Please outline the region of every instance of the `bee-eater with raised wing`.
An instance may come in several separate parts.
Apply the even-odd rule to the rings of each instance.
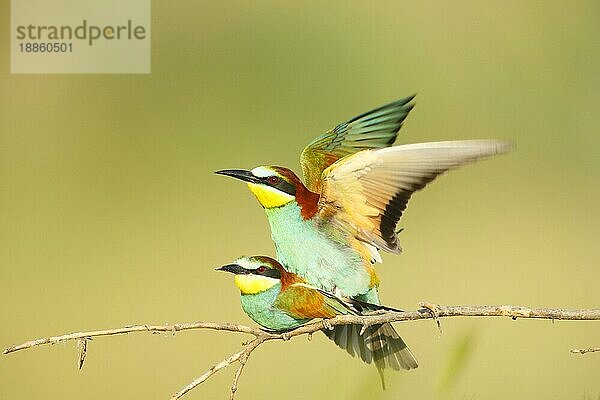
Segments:
[[[381,261],[379,249],[399,254],[401,250],[397,236],[397,224],[406,207],[411,195],[448,170],[479,159],[508,151],[509,143],[497,140],[471,140],[410,144],[391,147],[405,118],[413,107],[413,96],[388,104],[363,114],[337,126],[311,142],[303,151],[300,158],[305,184],[289,169],[276,166],[262,166],[249,170],[222,170],[216,172],[245,181],[266,212],[275,244],[277,259],[291,272],[298,275],[311,285],[335,294],[374,304],[380,304],[377,290],[379,283],[373,264]]]
[[[452,168],[492,155],[506,152],[510,147],[507,142],[496,140],[469,140],[412,144],[389,147],[395,140],[402,123],[413,107],[412,96],[391,103],[361,115],[337,126],[311,142],[303,151],[300,158],[306,185],[289,169],[276,166],[262,166],[249,170],[222,170],[215,173],[229,176],[245,181],[266,212],[275,244],[277,258],[289,271],[299,275],[313,286],[348,297],[355,297],[366,302],[378,304],[377,288],[379,281],[372,264],[381,260],[379,249],[395,253],[401,253],[396,231],[397,224],[412,194],[423,188],[438,176]]]
[[[231,264],[223,266],[217,269],[235,274],[235,284],[240,290],[242,308],[253,320],[268,330],[277,331],[287,331],[298,327],[316,318],[330,319],[337,315],[361,315],[366,311],[391,308],[361,302],[350,299],[343,299],[309,284],[299,276],[289,272],[276,260],[265,256],[240,257]],[[347,329],[348,325],[335,326],[336,330],[325,330],[324,333],[338,345],[352,355],[358,355],[365,363],[374,363],[379,371],[383,384],[383,368],[388,367],[396,370],[416,368],[417,364],[414,357],[404,342],[390,324],[369,326],[361,336],[356,329]]]

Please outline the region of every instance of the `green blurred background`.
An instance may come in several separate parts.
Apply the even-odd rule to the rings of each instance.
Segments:
[[[599,307],[599,203],[600,2],[319,2],[242,2],[154,1],[152,13],[152,73],[148,75],[9,75],[8,45],[0,53],[0,307],[2,348],[34,337],[137,323],[168,323],[203,320],[251,323],[241,310],[231,278],[213,269],[243,254],[273,254],[265,215],[243,184],[211,174],[216,169],[279,163],[299,171],[298,156],[305,144],[328,127],[386,102],[418,91],[417,104],[402,130],[398,143],[492,137],[514,140],[515,152],[453,172],[414,197],[402,222],[403,256],[386,255],[380,270],[382,299],[390,305],[411,309],[421,300],[446,304],[516,304],[546,307]],[[389,389],[382,393],[375,369],[361,364],[317,334],[310,343],[304,338],[264,345],[250,360],[240,383],[238,399],[487,398],[597,399],[600,394],[600,355],[574,356],[568,349],[600,345],[600,323],[459,318],[442,320],[442,337],[431,320],[397,325],[421,363],[417,371],[387,374]],[[198,331],[168,335],[139,334],[93,340],[84,369],[78,372],[74,342],[0,357],[0,397],[14,399],[78,399],[135,398],[164,399],[219,360],[239,349],[242,335]],[[224,371],[190,394],[188,398],[227,398],[234,370]],[[2,0],[0,40],[8,44],[9,2]]]

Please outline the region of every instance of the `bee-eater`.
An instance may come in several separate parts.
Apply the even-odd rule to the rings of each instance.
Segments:
[[[328,319],[338,315],[362,315],[364,312],[391,308],[361,302],[351,299],[343,299],[309,284],[298,275],[288,272],[278,261],[266,256],[241,257],[230,264],[217,269],[235,274],[235,284],[240,290],[242,308],[253,320],[268,330],[277,331],[287,331],[298,327],[316,318]],[[362,336],[358,334],[361,326],[337,325],[335,330],[324,330],[326,335],[353,356],[357,355],[367,363],[374,363],[379,371],[383,384],[383,370],[386,366],[396,370],[416,368],[417,364],[408,347],[390,324],[372,326],[366,329]]]
[[[311,142],[303,151],[300,159],[306,185],[289,169],[276,166],[261,166],[250,170],[223,170],[215,172],[245,181],[266,212],[270,224],[272,238],[275,243],[277,259],[290,271],[300,276],[312,285],[333,293],[375,304],[380,304],[377,289],[379,281],[372,264],[382,261],[378,250],[401,253],[396,228],[411,195],[448,170],[482,158],[507,151],[510,144],[497,140],[471,140],[410,144],[391,147],[405,118],[413,107],[413,96],[388,104],[363,114],[337,126]]]

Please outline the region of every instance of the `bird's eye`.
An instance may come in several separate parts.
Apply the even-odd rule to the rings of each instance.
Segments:
[[[267,268],[265,266],[262,266],[258,267],[256,271],[260,274],[261,274],[265,273]]]
[[[268,182],[271,184],[278,184],[280,182],[280,178],[277,176],[272,176],[268,177]]]

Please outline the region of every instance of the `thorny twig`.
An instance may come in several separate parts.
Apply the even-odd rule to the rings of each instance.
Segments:
[[[597,348],[576,349],[571,349],[570,351],[571,353],[580,354],[584,354],[596,352],[600,352],[600,347],[595,347]]]

